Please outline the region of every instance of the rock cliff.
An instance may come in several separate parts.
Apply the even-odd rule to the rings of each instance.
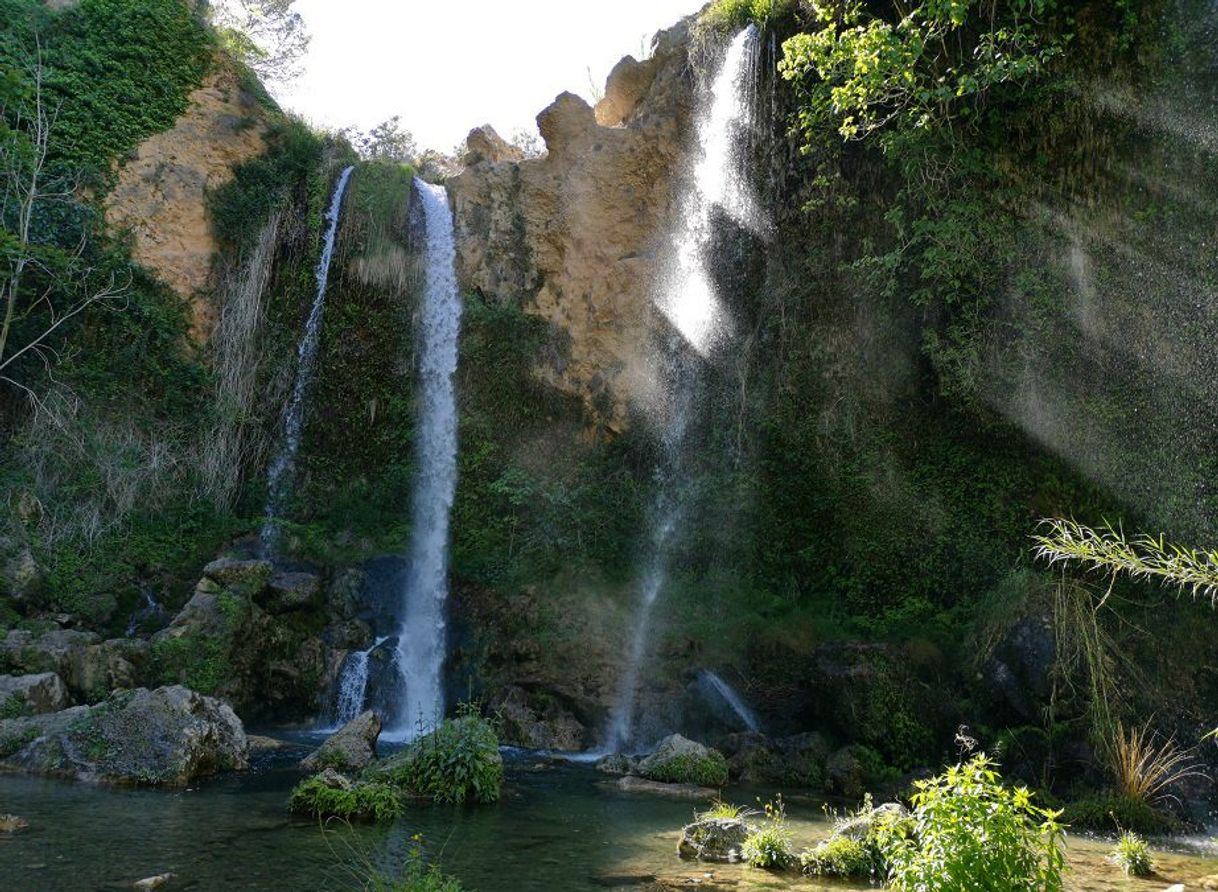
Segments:
[[[541,158],[520,159],[498,146],[502,141],[485,127],[472,132],[466,170],[449,181],[455,209],[459,275],[464,286],[501,301],[514,302],[551,323],[556,348],[538,371],[542,378],[564,391],[580,396],[608,428],[623,426],[631,401],[646,400],[648,389],[647,357],[652,316],[649,290],[656,277],[659,247],[665,243],[674,207],[674,178],[686,149],[693,92],[688,53],[689,22],[658,34],[651,58],[641,62],[627,56],[610,73],[603,98],[594,109],[574,94],[562,93],[537,119],[548,152]]]

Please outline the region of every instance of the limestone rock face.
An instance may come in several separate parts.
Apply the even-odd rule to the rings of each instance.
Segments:
[[[80,706],[43,716],[0,721],[0,764],[9,769],[94,782],[180,786],[220,771],[248,768],[248,742],[241,722],[226,703],[178,686],[117,693],[97,706]]]
[[[107,695],[115,688],[135,686],[141,668],[147,661],[149,650],[147,642],[136,639],[114,639],[101,642],[94,633],[74,630],[53,630],[38,636],[24,630],[12,630],[0,642],[0,662],[15,671],[26,674],[55,673],[66,685],[71,695],[81,700],[94,701]]]
[[[495,709],[502,722],[501,737],[505,743],[536,749],[549,749],[565,751],[577,751],[582,749],[587,741],[587,731],[580,721],[551,697],[541,696],[530,697],[522,688],[509,686],[496,702]]]
[[[555,348],[537,371],[540,377],[565,392],[578,395],[611,430],[624,425],[629,404],[649,401],[653,391],[648,359],[653,317],[650,300],[661,247],[666,243],[674,211],[674,180],[687,150],[693,86],[688,64],[688,26],[684,23],[658,36],[653,58],[642,63],[626,58],[611,73],[605,97],[595,111],[577,96],[564,92],[537,119],[548,152],[542,158],[515,160],[479,150],[465,171],[448,181],[454,204],[458,275],[464,286],[500,301],[515,303],[551,322]]]
[[[376,742],[382,727],[381,721],[374,711],[368,710],[347,723],[300,763],[300,767],[309,771],[316,771],[327,768],[343,771],[360,771],[373,761],[376,755]]]
[[[0,705],[11,698],[17,698],[29,713],[37,715],[55,712],[65,709],[70,705],[71,699],[67,688],[59,676],[52,672],[18,676],[0,676]]]
[[[133,259],[152,271],[192,303],[194,314],[192,333],[197,340],[205,340],[214,324],[218,308],[207,299],[213,260],[219,247],[212,232],[206,194],[232,180],[234,167],[265,152],[263,117],[256,100],[242,90],[232,65],[220,63],[206,81],[190,95],[188,108],[171,129],[147,138],[118,172],[118,182],[106,201],[106,221],[133,234]]]
[[[504,140],[489,124],[472,129],[466,138],[466,152],[462,160],[465,165],[470,166],[483,162],[497,163],[504,161],[519,161],[524,156],[520,149]]]

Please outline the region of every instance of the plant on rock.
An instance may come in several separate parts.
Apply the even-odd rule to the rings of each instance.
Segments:
[[[993,892],[1057,892],[1063,888],[1064,855],[1061,848],[1063,829],[1058,820],[1060,813],[1035,806],[1027,788],[1009,789],[1002,784],[993,762],[981,753],[970,760],[954,766],[938,777],[916,783],[911,820],[881,829],[879,845],[889,865],[889,883],[899,892],[946,892],[950,890],[983,889]]]
[[[497,733],[493,725],[468,706],[463,706],[457,718],[445,720],[438,729],[418,739],[403,751],[366,772],[369,778],[391,784],[412,796],[441,803],[492,802],[499,800],[504,774]]]
[[[780,870],[789,867],[795,860],[789,831],[786,825],[785,807],[780,796],[773,802],[766,803],[764,807],[765,822],[751,832],[743,845],[741,853],[743,860],[752,866],[774,870]]]
[[[401,815],[403,808],[400,793],[389,784],[370,782],[350,782],[334,773],[324,773],[302,781],[292,790],[289,807],[292,812],[322,819],[334,817],[346,820],[391,821]]]
[[[1154,864],[1148,844],[1142,838],[1132,831],[1125,831],[1121,836],[1109,857],[1112,862],[1122,869],[1127,876],[1144,877],[1152,875],[1154,871]]]

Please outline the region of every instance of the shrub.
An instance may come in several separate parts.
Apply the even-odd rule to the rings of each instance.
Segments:
[[[371,778],[392,784],[412,796],[442,803],[493,802],[499,800],[504,772],[496,731],[491,723],[467,709],[458,718],[445,720],[437,730],[418,739],[400,753],[368,772]]]
[[[1132,831],[1125,831],[1121,836],[1109,857],[1112,862],[1122,869],[1127,876],[1143,877],[1150,876],[1154,871],[1154,865],[1148,844],[1142,838]]]
[[[704,811],[695,813],[695,819],[699,821],[712,820],[733,820],[747,816],[748,810],[743,807],[726,802],[721,799],[716,799],[711,804],[709,808]]]
[[[391,821],[401,815],[403,807],[399,792],[392,786],[382,783],[357,782],[347,787],[331,786],[321,775],[305,779],[293,789],[288,807],[292,812],[322,819],[333,817],[350,820]]]
[[[799,860],[804,873],[813,876],[848,878],[866,878],[882,872],[883,858],[876,858],[877,851],[864,841],[845,836],[836,836],[820,843],[815,849],[801,853]]]
[[[369,892],[464,892],[464,887],[455,878],[445,875],[437,864],[427,862],[423,853],[420,837],[416,835],[412,840],[412,846],[408,853],[405,868],[401,875],[395,878],[387,875],[383,872],[367,866],[365,870],[364,887]]]
[[[1188,750],[1181,749],[1172,738],[1162,739],[1150,732],[1149,724],[1128,729],[1119,721],[1115,727],[1113,737],[1107,747],[1107,760],[1115,782],[1117,794],[1126,799],[1152,803],[1174,798],[1168,791],[1171,786],[1183,779],[1202,776]]]
[[[1062,889],[1063,854],[1060,846],[1063,835],[1058,813],[1034,806],[1027,788],[1010,789],[1002,785],[993,763],[983,753],[969,761],[952,767],[938,777],[916,783],[911,822],[880,827],[878,844],[889,865],[889,882],[899,892],[984,888],[990,892],[1057,892]]]
[[[1102,795],[1084,798],[1067,804],[1063,811],[1063,821],[1072,827],[1109,833],[1130,830],[1138,833],[1156,835],[1178,832],[1184,829],[1183,823],[1172,815],[1158,809],[1146,801],[1115,795]]]
[[[726,784],[728,779],[728,767],[725,757],[716,750],[711,750],[708,755],[702,757],[691,754],[682,754],[666,760],[654,768],[649,774],[650,779],[667,783],[683,783],[709,787],[720,787]]]
[[[699,20],[699,24],[714,31],[721,32],[735,31],[751,23],[764,27],[769,20],[780,17],[793,9],[794,3],[790,0],[716,0],[705,12]]]
[[[765,820],[763,824],[749,834],[741,850],[743,860],[753,866],[766,869],[779,870],[789,867],[795,860],[789,832],[786,826],[785,807],[780,797],[774,802],[764,804]]]

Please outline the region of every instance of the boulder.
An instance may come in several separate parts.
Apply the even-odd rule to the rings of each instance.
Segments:
[[[685,826],[678,844],[678,853],[681,858],[717,862],[736,862],[740,860],[742,847],[749,834],[749,828],[742,818],[711,818],[699,820]]]
[[[12,548],[4,548],[5,542],[0,542],[0,595],[7,596],[19,604],[29,603],[37,594],[42,582],[42,571],[27,545],[12,543]]]
[[[142,891],[159,889],[174,879],[176,875],[171,872],[164,873],[144,878],[135,882],[132,887]]]
[[[29,827],[28,821],[18,816],[11,814],[0,814],[0,833],[6,833],[10,834]]]
[[[716,790],[706,787],[692,784],[660,782],[628,774],[617,781],[617,787],[624,792],[649,794],[682,799],[705,800],[713,798],[716,794]]]
[[[643,97],[651,86],[656,74],[657,62],[654,58],[641,62],[630,56],[625,56],[614,66],[607,79],[603,97],[594,108],[597,124],[606,127],[620,127],[628,120]]]
[[[548,749],[564,751],[578,751],[583,749],[587,740],[587,729],[552,696],[544,693],[528,694],[520,687],[508,686],[493,705],[493,711],[499,716],[501,723],[501,740],[507,744],[534,749]]]
[[[67,687],[59,676],[52,672],[17,676],[0,676],[0,714],[3,714],[4,702],[15,699],[20,703],[23,712],[36,715],[56,712],[67,708],[71,702]]]
[[[222,587],[232,589],[240,589],[251,593],[265,588],[272,576],[272,564],[266,560],[244,560],[232,558],[220,558],[206,565],[203,570],[203,576]]]
[[[372,762],[376,755],[376,742],[382,727],[381,719],[370,709],[353,719],[325,741],[319,748],[302,760],[300,767],[309,771],[318,771],[324,768],[358,772]]]
[[[80,706],[47,715],[0,721],[0,766],[8,769],[93,782],[180,786],[220,771],[242,769],[248,767],[248,742],[241,722],[226,703],[179,686],[117,692],[107,700],[94,706]]]
[[[629,756],[619,753],[615,753],[604,756],[595,763],[596,770],[603,773],[613,775],[625,775],[630,773],[636,768],[636,763]]]
[[[265,591],[264,606],[273,613],[280,613],[308,608],[317,604],[321,593],[321,580],[317,575],[305,572],[278,572],[271,577]]]
[[[877,826],[883,823],[899,821],[909,818],[909,812],[903,805],[893,802],[888,802],[837,821],[831,838],[844,837],[856,840],[865,840]]]
[[[641,759],[636,769],[638,774],[647,779],[670,783],[692,783],[704,786],[720,786],[727,781],[727,765],[723,755],[716,750],[676,733],[662,739],[653,752]]]

